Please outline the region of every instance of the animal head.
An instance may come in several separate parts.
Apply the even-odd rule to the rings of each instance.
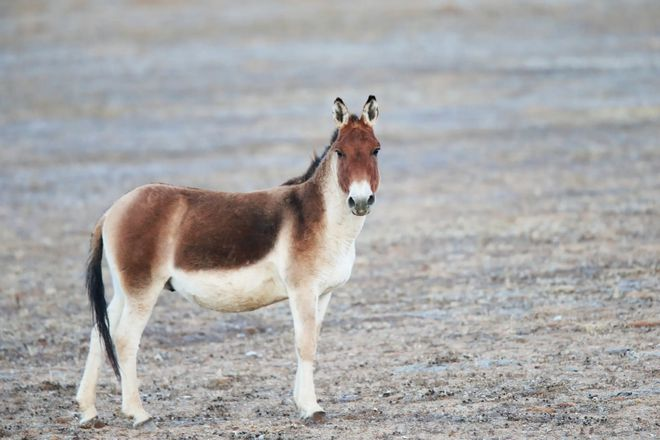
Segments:
[[[348,207],[355,216],[363,216],[369,213],[371,207],[375,202],[375,194],[379,185],[379,174],[377,157],[380,149],[380,144],[373,131],[373,126],[379,115],[378,105],[375,97],[371,94],[364,105],[361,117],[351,115],[341,98],[336,99],[333,106],[333,113],[337,128],[337,138],[331,146],[330,153],[337,155],[337,175],[339,186],[346,195],[346,202]]]

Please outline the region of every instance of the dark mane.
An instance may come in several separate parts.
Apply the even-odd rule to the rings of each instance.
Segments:
[[[338,130],[336,129],[333,133],[329,145],[325,147],[323,152],[320,156],[314,153],[312,160],[308,168],[305,173],[300,176],[292,178],[288,180],[281,185],[285,186],[294,185],[302,183],[310,179],[314,174],[316,170],[319,166],[323,159],[327,154],[329,150],[332,145],[336,140],[338,136]]]

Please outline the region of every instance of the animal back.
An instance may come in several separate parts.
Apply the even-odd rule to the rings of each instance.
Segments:
[[[179,238],[175,254],[175,267],[187,270],[224,269],[241,267],[256,263],[267,255],[274,247],[283,222],[282,207],[272,195],[266,192],[244,193],[222,193],[192,190],[186,193],[187,209],[182,219],[179,231]]]

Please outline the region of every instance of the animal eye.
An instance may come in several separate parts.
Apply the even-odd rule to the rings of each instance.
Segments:
[[[374,149],[372,153],[374,156],[378,156],[378,154],[380,150],[380,148],[375,148],[377,149]]]
[[[343,158],[345,155],[342,151],[338,150],[336,150],[336,152],[339,158]]]

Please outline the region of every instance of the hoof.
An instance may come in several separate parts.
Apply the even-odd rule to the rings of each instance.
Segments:
[[[97,413],[95,408],[90,408],[82,413],[79,422],[79,426],[83,428],[88,428],[92,427],[97,420]]]
[[[79,427],[82,429],[98,429],[102,428],[106,426],[106,424],[95,416],[94,418],[82,420],[82,418],[79,423]]]
[[[322,424],[326,422],[326,415],[325,411],[317,411],[312,414],[310,418],[309,418],[312,423],[317,424]]]
[[[148,424],[154,420],[153,417],[148,414],[144,414],[144,415],[138,418],[138,417],[135,418],[133,424],[133,428],[139,428],[144,426]]]
[[[326,422],[326,414],[324,410],[319,408],[319,409],[312,412],[304,413],[300,415],[304,423],[309,424],[322,424]]]

